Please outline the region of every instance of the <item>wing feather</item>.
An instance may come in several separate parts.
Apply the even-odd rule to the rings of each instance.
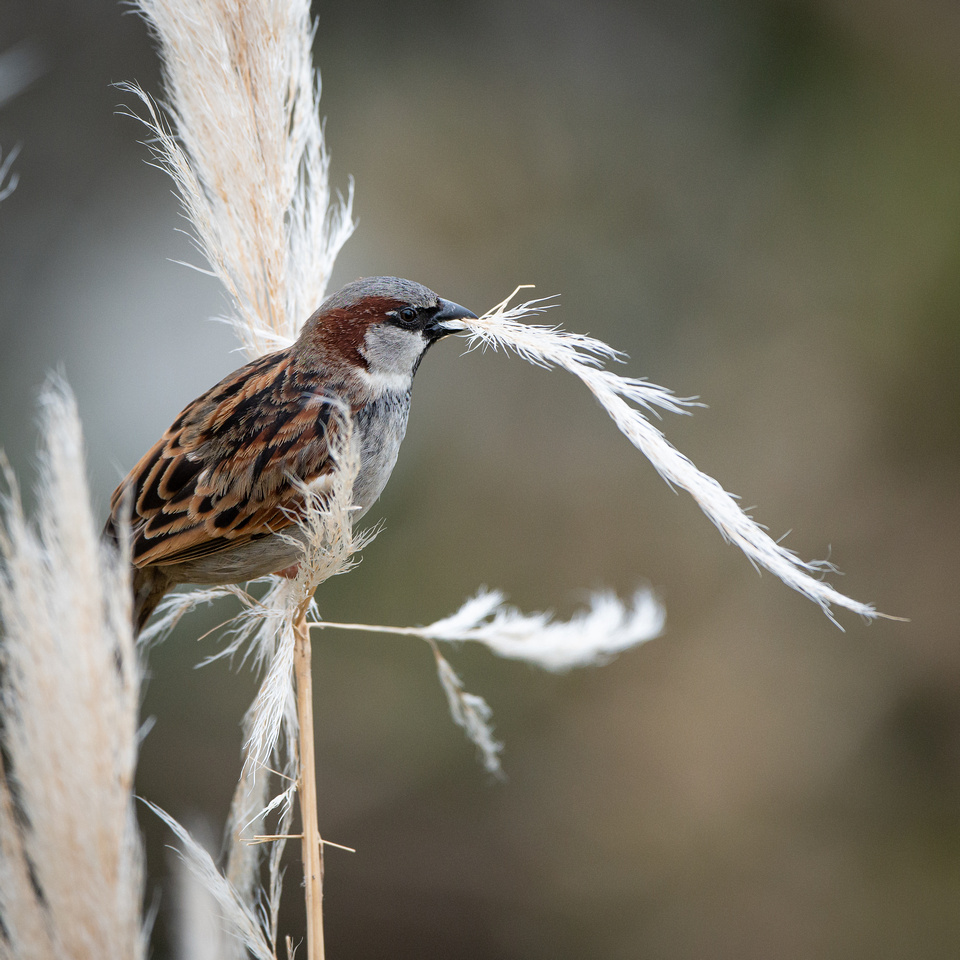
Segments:
[[[270,535],[294,523],[303,503],[293,478],[309,483],[331,472],[327,441],[329,431],[336,429],[337,419],[330,420],[332,405],[328,396],[316,392],[316,377],[307,377],[295,367],[289,349],[261,357],[235,371],[185,408],[159,441],[148,451],[112,495],[109,527],[116,528],[124,503],[131,503],[132,558],[136,566],[175,564],[207,556]],[[336,393],[346,399],[350,392],[344,382]]]

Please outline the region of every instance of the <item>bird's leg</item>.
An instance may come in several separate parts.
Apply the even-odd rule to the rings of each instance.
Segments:
[[[297,575],[299,571],[299,561],[275,572],[275,575],[288,579],[294,579]]]

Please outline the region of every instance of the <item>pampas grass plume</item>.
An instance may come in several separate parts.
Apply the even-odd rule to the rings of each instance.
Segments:
[[[0,956],[25,960],[98,960],[105,957],[140,958],[147,954],[141,912],[143,883],[142,851],[132,804],[132,786],[137,752],[138,666],[132,633],[129,559],[102,545],[86,487],[80,424],[72,395],[62,382],[52,380],[42,395],[42,437],[36,525],[26,519],[13,473],[4,463],[3,525],[0,534],[0,610],[2,670],[3,752],[7,765],[0,775]]]

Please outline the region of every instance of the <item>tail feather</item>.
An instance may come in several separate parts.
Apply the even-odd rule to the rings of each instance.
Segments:
[[[168,576],[155,567],[138,568],[134,566],[132,582],[133,604],[133,623],[135,635],[140,635],[151,615],[173,583]],[[115,518],[112,514],[107,520],[102,535],[102,540],[119,550],[120,537]]]
[[[133,623],[137,636],[141,632],[155,609],[172,585],[171,580],[163,573],[154,567],[134,568],[133,583]]]

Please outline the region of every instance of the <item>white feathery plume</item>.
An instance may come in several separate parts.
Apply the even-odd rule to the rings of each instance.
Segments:
[[[265,834],[266,808],[271,799],[269,793],[271,778],[265,771],[256,769],[250,764],[244,764],[238,783],[235,789],[228,818],[227,843],[228,853],[225,868],[225,877],[237,891],[244,903],[254,903],[258,894],[261,850],[250,842],[255,836]],[[244,741],[249,741],[249,710],[243,725]],[[277,828],[277,834],[286,834],[288,830]]]
[[[123,85],[142,99],[155,140],[151,144],[157,163],[173,177],[198,246],[231,298],[237,315],[230,319],[250,358],[293,342],[301,325],[322,301],[336,255],[352,232],[352,184],[347,198],[331,203],[324,133],[318,110],[320,82],[313,69],[311,51],[314,36],[308,0],[137,0],[160,45],[166,99],[161,111],[138,86]]]
[[[2,670],[3,748],[10,765],[0,776],[0,955],[16,958],[141,958],[147,953],[141,915],[143,884],[142,850],[131,801],[137,751],[138,665],[131,625],[129,556],[102,544],[86,488],[81,429],[74,400],[64,383],[51,381],[42,394],[42,438],[36,527],[24,516],[16,483],[8,466],[0,532],[0,622],[2,626]]]
[[[804,561],[773,538],[737,505],[736,498],[668,442],[664,436],[643,414],[643,410],[657,414],[658,409],[687,414],[694,401],[677,398],[667,389],[637,378],[621,377],[602,367],[604,361],[621,358],[621,354],[602,341],[553,326],[523,324],[519,318],[544,310],[544,300],[534,300],[509,309],[508,305],[516,292],[479,319],[458,321],[470,336],[470,349],[481,345],[512,350],[529,362],[546,367],[559,367],[577,376],[597,399],[629,441],[641,451],[670,486],[686,490],[727,540],[740,548],[755,566],[768,569],[790,587],[817,603],[832,622],[842,629],[834,616],[831,605],[841,606],[870,619],[881,616],[872,605],[850,599],[815,575],[835,569],[826,561]]]
[[[589,609],[579,611],[568,621],[556,621],[551,613],[540,612],[527,614],[506,605],[502,593],[484,588],[462,605],[454,614],[423,627],[395,627],[322,621],[311,623],[312,628],[331,628],[412,636],[430,641],[480,643],[502,657],[525,661],[550,671],[564,671],[572,668],[606,663],[618,653],[662,634],[666,611],[652,592],[645,588],[637,591],[629,608],[608,590],[591,595]]]
[[[640,589],[635,593],[631,606],[627,607],[610,591],[597,592],[591,596],[589,609],[579,611],[568,621],[555,621],[550,613],[525,614],[504,604],[504,598],[499,592],[482,590],[451,616],[422,629],[421,635],[431,640],[480,642],[502,657],[527,661],[550,671],[564,671],[572,668],[605,663],[618,653],[659,636],[662,632],[665,620],[665,610],[650,589]]]

